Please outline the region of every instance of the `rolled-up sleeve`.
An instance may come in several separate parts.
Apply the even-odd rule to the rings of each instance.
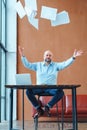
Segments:
[[[71,65],[74,61],[73,57],[72,57],[67,60],[62,62],[58,62],[57,67],[58,70],[61,70]]]

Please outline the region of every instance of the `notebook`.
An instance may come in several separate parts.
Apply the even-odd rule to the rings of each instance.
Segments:
[[[28,73],[24,73],[20,74],[16,74],[16,85],[31,85],[32,83],[31,79],[31,75]]]

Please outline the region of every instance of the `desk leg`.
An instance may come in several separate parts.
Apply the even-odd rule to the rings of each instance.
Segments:
[[[13,89],[11,89],[10,94],[10,113],[9,126],[9,130],[20,130],[18,129],[13,129]]]
[[[77,117],[77,105],[76,92],[76,88],[72,88],[72,108],[73,120],[73,128],[74,130],[78,130],[78,126]]]
[[[13,89],[11,89],[10,94],[10,117],[9,121],[10,119],[9,126],[9,130],[12,130],[13,126]]]
[[[22,129],[24,130],[24,88],[22,91]]]

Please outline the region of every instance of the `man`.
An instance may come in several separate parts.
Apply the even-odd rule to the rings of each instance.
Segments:
[[[77,50],[74,51],[73,56],[68,59],[68,60],[61,62],[54,62],[52,61],[53,55],[53,53],[49,50],[45,51],[44,54],[43,59],[44,57],[44,61],[40,62],[36,62],[32,63],[27,60],[27,59],[24,55],[24,49],[20,47],[19,48],[19,53],[21,57],[22,62],[26,68],[31,69],[31,70],[36,71],[36,77],[37,85],[41,85],[45,84],[50,85],[55,85],[57,84],[57,80],[58,72],[71,65],[75,60],[77,56],[81,56],[83,52],[82,50],[77,51]],[[50,116],[50,108],[51,108],[63,97],[64,93],[62,89],[27,89],[26,92],[28,98],[37,111],[37,113],[38,117],[44,114],[44,112],[47,112],[48,116]],[[41,93],[46,93],[44,94],[48,93],[52,95],[53,95],[51,100],[45,105],[44,110],[42,109],[35,96],[35,95],[39,95]]]

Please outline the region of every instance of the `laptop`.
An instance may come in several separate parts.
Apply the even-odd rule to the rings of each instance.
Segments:
[[[28,73],[24,73],[20,74],[16,74],[16,85],[31,85],[32,83],[31,79],[31,75]]]

